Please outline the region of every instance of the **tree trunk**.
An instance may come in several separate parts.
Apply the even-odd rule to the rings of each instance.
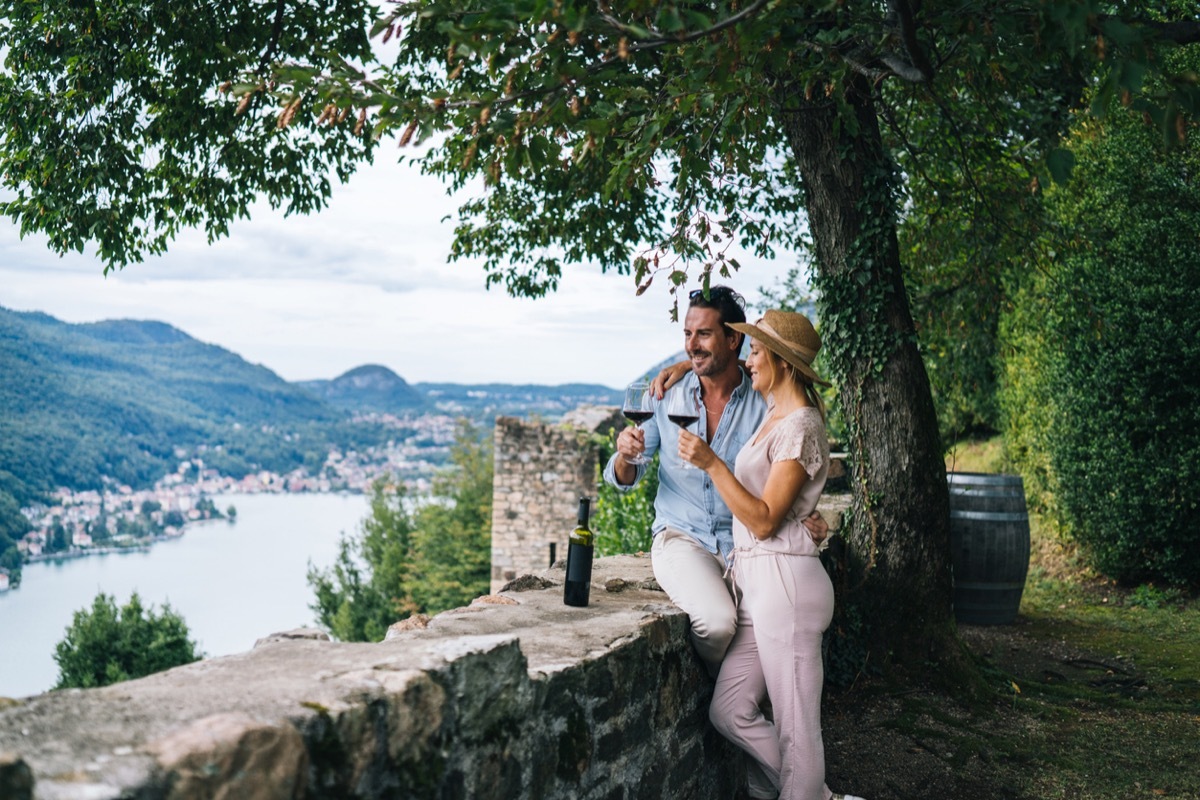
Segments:
[[[854,495],[848,534],[850,567],[839,587],[839,606],[858,610],[869,634],[866,645],[870,662],[917,668],[955,652],[949,550],[949,508],[943,456],[929,382],[919,353],[904,285],[896,232],[897,198],[893,165],[884,150],[873,101],[865,81],[851,81],[840,98],[828,99],[822,89],[808,100],[800,91],[785,91],[779,98],[778,118],[800,168],[815,259],[814,277],[821,307],[821,332],[847,423]]]

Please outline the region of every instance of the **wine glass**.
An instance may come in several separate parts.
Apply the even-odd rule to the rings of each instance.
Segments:
[[[638,425],[650,419],[653,415],[653,396],[650,390],[650,383],[643,381],[637,381],[630,384],[626,389],[622,412],[626,419]],[[639,465],[646,464],[650,462],[643,453],[633,458],[627,459],[629,463]]]
[[[698,422],[700,417],[699,404],[695,392],[682,389],[672,392],[668,400],[667,415],[669,420],[684,429]],[[681,465],[683,469],[690,470],[697,469],[694,465],[681,458]]]

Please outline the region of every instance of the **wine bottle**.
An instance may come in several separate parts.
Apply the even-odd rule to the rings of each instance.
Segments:
[[[567,554],[566,575],[564,586],[564,603],[573,606],[588,606],[590,585],[594,551],[593,544],[593,535],[588,526],[590,499],[582,496],[579,500],[577,526],[570,534]]]

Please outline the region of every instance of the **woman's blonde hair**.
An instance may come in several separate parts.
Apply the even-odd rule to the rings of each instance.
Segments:
[[[770,393],[781,378],[792,381],[803,392],[809,403],[818,410],[824,421],[826,417],[826,410],[824,402],[812,381],[778,354],[768,348],[759,345],[764,353],[770,357],[765,361],[769,365],[768,386],[764,392],[764,396]]]

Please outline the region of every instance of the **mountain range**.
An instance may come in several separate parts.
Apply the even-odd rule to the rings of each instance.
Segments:
[[[72,325],[39,312],[18,312],[0,307],[0,489],[23,501],[59,485],[77,489],[98,488],[106,478],[137,486],[151,482],[179,460],[180,452],[207,445],[206,463],[234,475],[261,468],[285,470],[333,444],[368,444],[386,434],[360,421],[363,414],[445,413],[466,416],[478,424],[490,424],[495,415],[535,413],[552,418],[582,403],[620,403],[620,392],[604,386],[575,384],[560,386],[431,383],[411,385],[386,366],[363,365],[330,380],[289,383],[264,366],[251,364],[227,349],[201,342],[163,322],[120,320]]]
[[[433,383],[411,385],[386,366],[363,365],[330,380],[289,383],[264,366],[252,364],[227,349],[202,342],[163,322],[126,320],[71,324],[39,312],[19,312],[0,307],[0,568],[20,568],[14,542],[29,528],[18,510],[60,486],[77,490],[98,489],[112,481],[137,487],[150,485],[186,459],[202,452],[205,465],[236,477],[262,468],[284,473],[302,464],[319,465],[331,446],[362,447],[383,442],[397,433],[379,422],[383,415],[405,416],[436,413],[467,417],[480,427],[490,427],[495,416],[535,413],[550,420],[583,403],[620,404],[621,392],[599,385],[570,384],[561,386]]]

